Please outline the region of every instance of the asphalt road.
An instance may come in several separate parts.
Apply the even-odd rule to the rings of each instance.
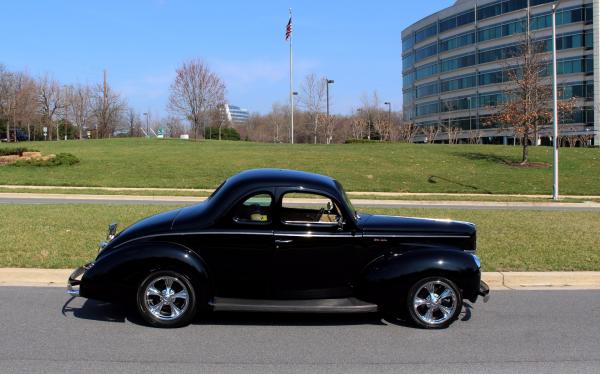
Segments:
[[[535,205],[531,205],[517,202],[473,202],[457,204],[457,202],[434,202],[404,201],[400,200],[392,202],[384,202],[375,200],[371,202],[352,202],[356,208],[387,208],[392,209],[407,208],[455,209],[478,210],[532,210],[555,211],[600,211],[600,206],[597,204],[561,204],[551,203]],[[158,197],[151,199],[140,200],[139,198],[122,196],[117,199],[112,199],[109,197],[103,197],[100,199],[93,198],[45,197],[17,197],[13,196],[9,197],[0,196],[0,204],[106,204],[117,205],[121,204],[130,205],[187,205],[192,204],[199,200],[187,198],[179,200],[175,199],[162,199]],[[311,205],[310,201],[296,204],[303,206]],[[321,202],[313,205],[322,206]]]
[[[440,331],[428,331],[407,327],[400,321],[384,321],[377,314],[349,315],[215,314],[199,318],[193,325],[173,331],[144,327],[135,316],[122,307],[79,299],[70,300],[60,288],[0,287],[0,373],[98,373],[168,372],[173,373],[397,373],[401,372],[480,373],[600,373],[600,291],[496,291],[488,304],[476,304],[448,329]]]

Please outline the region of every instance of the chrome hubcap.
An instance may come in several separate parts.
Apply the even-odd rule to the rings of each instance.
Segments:
[[[149,283],[145,290],[145,300],[146,306],[152,315],[158,319],[163,321],[174,320],[178,318],[187,310],[189,302],[189,293],[187,288],[184,283],[175,277],[167,276],[163,276],[155,279]]]
[[[423,285],[416,293],[413,299],[413,309],[417,317],[423,322],[427,324],[436,325],[447,322],[455,313],[457,305],[457,297],[453,289],[446,283],[442,281],[432,281]]]

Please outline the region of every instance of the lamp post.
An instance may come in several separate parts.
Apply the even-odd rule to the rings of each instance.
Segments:
[[[383,104],[388,106],[388,122],[391,128],[391,102],[386,102]]]
[[[560,4],[561,0],[557,0],[552,6],[552,32],[553,54],[553,200],[559,200],[559,178],[558,171],[559,173],[558,164],[559,160],[558,155],[558,110],[557,65],[557,53],[556,30],[556,15],[557,9]]]
[[[331,80],[327,78],[325,78],[326,84],[326,91],[327,113],[327,117],[329,120],[329,85],[334,83],[334,80]]]

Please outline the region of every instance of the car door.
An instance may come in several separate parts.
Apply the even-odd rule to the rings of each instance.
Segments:
[[[290,189],[286,190],[280,189],[276,195],[279,196],[275,211],[275,231],[274,235],[275,247],[272,275],[272,288],[274,297],[286,299],[334,298],[347,297],[352,294],[351,282],[356,266],[356,256],[360,239],[349,226],[337,222],[344,219],[338,202],[322,193]]]
[[[270,280],[269,273],[274,249],[273,238],[273,192],[260,190],[247,195],[240,199],[233,207],[209,232],[198,234],[196,247],[201,248],[200,253],[208,265],[215,292],[215,296],[235,298],[268,298],[270,294]]]

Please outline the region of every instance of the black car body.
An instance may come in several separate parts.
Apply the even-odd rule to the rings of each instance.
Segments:
[[[410,316],[420,326],[432,328],[448,326],[459,314],[463,298],[475,302],[479,295],[488,296],[487,286],[481,281],[480,264],[476,254],[476,227],[465,222],[360,214],[356,213],[340,184],[330,177],[298,171],[266,169],[244,171],[228,179],[204,202],[143,219],[127,228],[103,245],[95,261],[75,271],[69,280],[69,292],[88,298],[117,302],[136,300],[141,314],[152,325],[166,327],[187,324],[199,309],[313,312],[368,312],[387,309]],[[426,314],[433,309],[428,319],[419,318],[419,314]]]

